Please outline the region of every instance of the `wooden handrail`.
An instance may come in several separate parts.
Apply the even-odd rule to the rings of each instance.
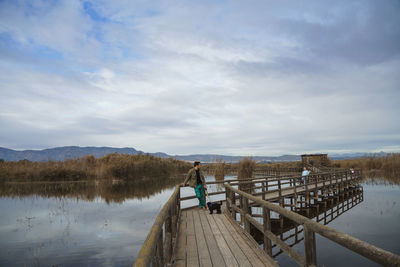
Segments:
[[[371,260],[380,264],[392,266],[400,266],[400,256],[377,247],[346,234],[340,232],[332,228],[318,223],[303,216],[272,203],[237,189],[226,183],[224,185],[226,189],[226,194],[229,198],[227,201],[227,207],[233,209],[232,217],[236,220],[236,215],[233,216],[237,212],[244,216],[245,222],[250,223],[260,230],[268,240],[272,241],[276,244],[300,265],[312,266],[316,264],[316,255],[315,232]],[[266,224],[270,224],[269,215],[271,210],[303,226],[305,243],[305,256],[304,258],[291,248],[279,242],[268,228]],[[247,200],[241,203],[251,200],[259,205],[263,208],[263,217],[268,219],[264,221],[264,226],[254,219],[249,215],[246,205],[239,209],[236,205],[236,201],[232,197],[236,193],[242,198]],[[270,243],[265,249],[270,253]],[[246,225],[245,229],[248,230],[250,226]],[[341,179],[343,182],[343,175]]]
[[[152,262],[152,266],[164,266],[164,264],[170,262],[173,248],[173,237],[176,241],[177,227],[179,220],[178,220],[180,213],[180,187],[176,186],[174,191],[169,199],[159,213],[143,244],[133,265],[133,267],[148,267]],[[165,232],[163,235],[163,226],[165,226]]]

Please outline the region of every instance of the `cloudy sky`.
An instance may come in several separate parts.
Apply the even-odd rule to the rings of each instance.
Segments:
[[[15,149],[40,149],[65,145],[132,147],[148,152],[162,151],[173,154],[212,153],[232,155],[274,155],[319,152],[400,152],[400,0],[374,1],[320,1],[224,1],[133,1],[129,0],[107,1],[50,0],[46,1],[1,0],[0,5],[0,146]]]

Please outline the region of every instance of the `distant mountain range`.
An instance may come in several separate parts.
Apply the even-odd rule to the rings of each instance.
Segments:
[[[93,154],[97,158],[113,153],[134,155],[139,154],[147,154],[144,152],[131,148],[94,147],[66,146],[40,150],[27,150],[19,151],[0,147],[0,159],[7,161],[17,161],[26,159],[32,161],[46,161],[50,160],[57,161],[64,161],[68,159],[73,159]],[[233,162],[237,162],[244,158],[244,156],[231,156],[211,154],[178,155],[170,155],[160,152],[155,153],[147,153],[151,155],[163,158],[173,158],[186,161],[193,161],[198,160],[204,163],[212,163],[221,160],[229,163]],[[268,156],[257,156],[251,157],[258,162],[280,162],[297,161],[301,160],[300,155],[285,155],[276,157]],[[328,155],[331,159],[340,160],[340,159],[357,158],[369,155],[368,153],[353,153],[351,154],[336,154]],[[386,152],[379,152],[377,156],[385,156]]]

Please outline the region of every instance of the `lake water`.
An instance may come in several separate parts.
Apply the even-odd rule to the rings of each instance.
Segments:
[[[131,266],[158,213],[173,191],[173,185],[181,181],[175,180],[158,184],[126,185],[116,183],[105,185],[70,184],[64,185],[47,184],[23,185],[11,185],[0,190],[0,266]],[[363,200],[328,224],[328,226],[400,255],[400,189],[398,185],[379,183],[363,183],[364,192]],[[319,265],[332,266],[354,266],[358,265],[375,266],[370,261],[317,235],[317,261]],[[275,257],[282,266],[296,266],[284,254]],[[184,187],[181,192],[182,196],[192,195],[194,190]],[[197,204],[194,200],[182,204],[183,207]],[[304,245],[300,242],[294,249],[301,251]],[[213,197],[213,201],[223,197],[222,195]],[[215,185],[209,191],[219,190]],[[206,180],[213,180],[211,176]]]

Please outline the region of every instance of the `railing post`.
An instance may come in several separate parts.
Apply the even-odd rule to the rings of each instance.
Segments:
[[[318,202],[318,183],[320,176],[320,174],[319,174],[315,176],[315,182],[314,195],[314,199],[313,204],[315,205],[316,202]],[[318,205],[317,208],[319,207]]]
[[[236,206],[236,199],[235,192],[231,190],[230,189],[230,194],[231,204],[235,206]],[[236,210],[232,208],[232,217],[236,222]]]
[[[262,182],[262,199],[265,200],[265,191],[266,193],[265,188],[265,182]]]
[[[166,218],[165,225],[165,239],[163,248],[164,250],[165,262],[169,263],[172,255],[172,210],[170,206],[168,213],[168,217]]]
[[[242,209],[244,213],[244,215],[240,217],[242,217],[244,221],[244,227],[246,231],[246,232],[250,233],[250,223],[248,219],[246,217],[247,214],[250,214],[249,209],[249,200],[245,197],[242,196]]]
[[[175,238],[177,233],[177,227],[179,211],[178,206],[179,201],[180,203],[179,197],[179,193],[178,193],[175,200],[172,203],[172,233],[172,237]]]
[[[309,208],[310,204],[310,195],[308,187],[309,182],[310,178],[309,177],[311,176],[307,175],[309,176],[305,176],[304,183],[305,181],[305,194],[306,208],[308,208]],[[307,215],[309,211],[309,210],[310,209],[307,209]]]
[[[266,253],[270,256],[272,256],[272,245],[271,240],[267,237],[266,233],[267,231],[271,231],[270,211],[270,210],[264,207],[263,208],[263,222],[264,234],[263,232],[264,240],[264,249]]]
[[[297,178],[296,177],[292,179],[294,179],[294,199],[295,211],[297,208],[297,203],[298,205],[297,200],[298,196],[297,195],[297,187],[296,182]]]
[[[284,206],[282,200],[281,184],[281,181],[282,180],[278,179],[278,188],[279,192],[278,190],[279,196],[279,202],[281,207],[282,207]]]
[[[161,231],[157,241],[156,247],[156,251],[155,256],[153,259],[153,266],[158,266],[163,267],[164,265],[163,245],[163,235],[162,231]]]
[[[315,232],[312,231],[307,225],[307,223],[304,223],[303,226],[304,234],[305,258],[306,262],[305,266],[310,266],[315,265],[316,267],[316,247]]]
[[[227,209],[230,215],[232,216],[231,211],[230,202],[229,204],[228,198],[231,202],[232,200],[230,198],[230,189],[227,187],[225,187],[226,203]]]
[[[178,214],[180,213],[181,205],[180,200],[181,198],[180,193],[180,189],[181,189],[179,186],[177,193],[177,204]]]

